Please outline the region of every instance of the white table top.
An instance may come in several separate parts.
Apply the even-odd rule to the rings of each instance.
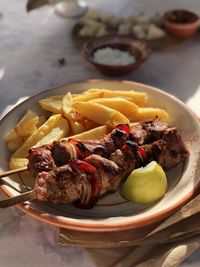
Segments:
[[[1,53],[0,62],[0,113],[9,105],[13,104],[21,97],[33,95],[45,89],[62,85],[70,82],[92,78],[110,78],[98,72],[84,61],[79,50],[75,48],[70,36],[71,29],[77,20],[64,19],[55,15],[52,7],[45,7],[27,14],[25,10],[25,0],[5,1],[0,1],[0,11],[3,15],[0,19],[0,49]],[[0,211],[0,266],[9,267],[13,266],[18,267],[69,266],[85,266],[89,267],[94,265],[85,253],[80,249],[60,247],[57,243],[58,231],[53,227],[42,223],[24,214],[16,208],[9,209]],[[200,43],[192,41],[179,49],[172,51],[154,52],[146,63],[133,73],[117,79],[126,79],[149,84],[155,86],[175,95],[185,102],[200,116]],[[116,4],[111,10],[121,15],[137,14],[142,11],[152,14],[158,11],[164,12],[166,10],[181,7],[200,13],[200,0],[194,0],[139,0],[109,1],[103,0],[87,1],[90,6],[99,8],[109,11],[111,5]],[[199,266],[200,253],[196,252],[181,265],[185,267],[192,267]],[[58,63],[58,58],[66,58],[66,65],[61,67]]]

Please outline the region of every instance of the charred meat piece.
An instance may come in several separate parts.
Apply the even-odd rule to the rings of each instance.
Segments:
[[[118,167],[118,165],[114,162],[111,160],[109,160],[98,155],[93,154],[86,158],[85,161],[93,166],[97,169],[98,173],[101,178],[102,186],[101,194],[104,194],[102,193],[107,192],[115,190],[118,188],[120,179],[119,175],[122,176],[122,168]]]
[[[53,203],[60,203],[58,204],[75,202],[78,207],[85,208],[90,208],[94,206],[99,198],[101,187],[101,180],[95,167],[86,162],[79,160],[74,160],[68,164],[57,168],[49,172],[42,172],[37,175],[35,188],[36,194],[36,198],[41,201],[47,201]]]
[[[131,127],[132,140],[140,145],[148,143],[151,143],[157,140],[162,139],[162,137],[166,130],[169,129],[166,123],[162,122],[159,118],[156,118],[156,119],[148,121],[146,121],[134,124],[132,128]]]
[[[42,147],[37,148],[33,148],[29,149],[29,157],[28,168],[30,173],[34,176],[35,176],[39,173],[45,171],[43,172],[48,172],[52,170],[55,166],[54,160],[52,156],[51,150],[51,146],[47,145]]]
[[[172,168],[181,162],[185,161],[188,156],[189,156],[189,152],[186,147],[181,137],[176,128],[171,128],[167,130],[162,137],[163,143],[164,141],[167,145],[167,149],[166,153],[162,153],[162,160],[165,159],[165,163],[163,163],[164,168],[166,169],[170,169]]]
[[[78,173],[73,170],[72,169],[69,165],[65,165],[49,172],[42,172],[37,175],[35,188],[36,194],[37,199],[41,201],[47,201],[53,203],[66,203],[73,202],[79,199],[80,199],[81,194],[84,181],[86,174],[81,174],[79,171]]]
[[[172,146],[165,141],[163,140],[159,140],[157,141],[156,141],[151,144],[144,145],[143,147],[146,152],[147,157],[149,161],[154,160],[158,162],[163,168],[163,169],[168,170],[174,167],[180,163],[181,162],[183,162],[188,158],[189,154],[189,153],[186,149],[184,152],[176,150],[175,147]]]
[[[76,151],[73,145],[69,142],[62,140],[64,141],[54,141],[52,144],[52,156],[54,159],[56,166],[61,166],[66,164],[73,159],[76,158]]]

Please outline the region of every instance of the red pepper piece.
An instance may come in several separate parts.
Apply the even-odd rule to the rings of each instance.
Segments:
[[[130,128],[128,124],[120,124],[116,126],[116,128],[121,130],[127,133],[128,135],[130,132]]]
[[[138,152],[141,156],[143,160],[143,162],[147,162],[147,156],[146,152],[143,148],[138,146]]]
[[[95,207],[94,206],[98,200],[100,194],[101,186],[101,181],[96,168],[90,164],[81,160],[77,159],[76,159],[69,164],[72,166],[74,166],[87,174],[89,174],[91,178],[92,179],[88,181],[91,185],[92,192],[89,200],[88,203],[83,203],[83,204],[79,202],[75,203],[77,207],[84,209],[89,209],[93,207]]]

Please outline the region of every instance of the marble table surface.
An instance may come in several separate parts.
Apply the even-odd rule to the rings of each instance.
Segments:
[[[0,60],[0,114],[9,105],[13,105],[19,98],[35,94],[45,89],[62,85],[73,81],[98,78],[112,79],[98,72],[84,61],[79,50],[75,47],[71,37],[71,30],[76,21],[75,19],[65,19],[55,15],[53,7],[47,6],[27,14],[25,10],[25,0],[0,0],[0,49],[1,53]],[[58,245],[58,229],[42,223],[26,215],[14,207],[0,211],[0,266],[5,267],[36,267],[46,266],[51,267],[56,266],[63,267],[82,266],[93,267],[93,263],[83,250],[76,248],[63,248]],[[179,49],[152,53],[150,59],[139,69],[131,74],[116,78],[131,80],[155,86],[175,95],[187,104],[200,116],[200,46],[199,42],[190,41]],[[90,6],[107,11],[111,10],[120,15],[136,14],[142,11],[152,14],[158,11],[162,12],[174,8],[188,8],[200,14],[200,0],[151,0],[151,6],[148,0],[128,0],[120,1],[92,0],[86,2]],[[187,267],[199,267],[200,252],[196,251],[193,255],[186,259],[182,266]],[[66,65],[60,65],[57,59],[65,57]],[[0,199],[4,198],[1,193]]]

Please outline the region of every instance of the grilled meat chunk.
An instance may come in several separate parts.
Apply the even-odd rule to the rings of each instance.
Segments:
[[[61,166],[66,164],[74,158],[76,157],[76,151],[73,145],[70,143],[66,141],[60,141],[62,142],[56,141],[54,141],[52,145],[52,156],[54,159],[56,166]]]
[[[122,170],[116,163],[111,160],[109,160],[98,155],[93,154],[86,158],[85,161],[93,166],[97,169],[98,173],[101,178],[102,183],[102,187],[101,194],[104,194],[102,193],[107,192],[115,190],[118,188],[119,184],[121,178],[117,176],[122,176]]]
[[[162,139],[162,137],[166,130],[169,129],[166,123],[162,122],[159,118],[156,118],[156,119],[148,121],[146,121],[134,124],[131,128],[132,140],[140,145],[148,143],[151,143],[157,140]]]
[[[48,145],[45,146],[37,148],[33,148],[29,149],[29,157],[28,168],[30,173],[34,176],[35,176],[39,173],[44,171],[47,172],[51,171],[55,166],[54,160],[51,153],[51,147]]]
[[[49,172],[42,172],[37,175],[35,188],[36,194],[37,199],[41,201],[47,201],[53,203],[70,203],[80,199],[82,192],[86,174],[84,173],[77,172],[70,167],[69,165],[65,165]]]

